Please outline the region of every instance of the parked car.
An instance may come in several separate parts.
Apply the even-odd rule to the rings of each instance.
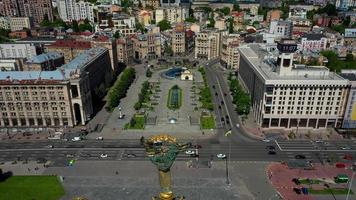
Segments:
[[[261,141],[268,143],[272,140],[265,138]]]
[[[48,145],[44,147],[48,148],[54,148],[54,146],[52,145]]]
[[[74,141],[72,142],[77,141],[81,141],[81,137],[75,137],[70,141]]]
[[[217,157],[221,159],[225,159],[226,157],[226,155],[221,153],[216,155],[218,156]]]
[[[186,154],[189,155],[195,154],[195,150],[189,150],[185,151]]]
[[[295,158],[298,159],[306,159],[306,156],[304,155],[296,155]]]
[[[103,158],[107,158],[109,156],[106,154],[101,154],[100,157]]]
[[[99,136],[101,137],[97,137],[96,140],[103,140],[103,137]]]
[[[343,146],[341,147],[340,148],[340,149],[345,150],[351,150],[351,147],[347,146]]]
[[[271,145],[267,146],[266,145],[266,149],[273,150],[275,150],[275,146]]]
[[[268,154],[271,155],[275,155],[276,153],[276,151],[272,150],[268,151]]]

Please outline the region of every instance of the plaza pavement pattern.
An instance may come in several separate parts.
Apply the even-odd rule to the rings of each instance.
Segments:
[[[152,196],[158,195],[160,190],[158,179],[158,173],[156,167],[148,161],[131,161],[127,162],[113,161],[103,161],[99,162],[87,161],[78,161],[74,166],[65,168],[59,167],[48,168],[43,174],[56,174],[64,177],[63,185],[67,194],[60,200],[68,200],[78,196],[85,197],[90,200],[150,200]],[[265,200],[267,195],[269,197],[275,196],[275,191],[268,182],[265,173],[266,163],[234,162],[229,163],[231,186],[226,185],[225,168],[225,162],[218,161],[214,161],[211,168],[206,167],[192,168],[188,167],[187,162],[176,161],[171,168],[174,194],[183,196],[188,200],[231,200],[235,199],[248,200]]]

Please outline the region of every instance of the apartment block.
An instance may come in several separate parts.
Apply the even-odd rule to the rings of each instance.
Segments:
[[[116,41],[113,39],[108,38],[110,37],[104,36],[99,36],[97,37],[92,39],[91,42],[91,47],[93,48],[98,47],[102,47],[108,49],[111,62],[111,66],[114,73],[115,74],[117,74],[119,71],[118,67],[117,52]]]
[[[163,20],[164,19],[170,22],[171,23],[177,23],[184,22],[185,19],[188,18],[189,13],[186,7],[179,7],[171,6],[169,7],[162,7],[158,9],[155,10],[156,22],[156,24]]]
[[[256,121],[263,129],[275,128],[286,129],[294,129],[298,128],[309,129],[323,129],[329,127],[341,127],[344,116],[348,93],[349,81],[335,73],[329,71],[329,69],[323,66],[310,66],[293,64],[293,54],[297,50],[297,46],[293,41],[283,40],[277,44],[278,53],[275,51],[269,51],[266,44],[247,44],[239,47],[241,59],[240,60],[239,81],[251,96],[253,114]]]
[[[355,129],[356,127],[356,70],[341,70],[341,71],[340,75],[344,78],[350,81],[349,94],[347,100],[346,99],[347,102],[345,110],[345,113],[342,125],[343,130],[344,129]]]
[[[238,70],[239,68],[240,55],[238,49],[240,42],[240,38],[238,34],[224,34],[222,37],[221,53],[221,57],[220,61],[221,65],[227,69],[233,69]]]
[[[218,31],[214,29],[210,29],[212,30],[204,30],[196,34],[195,41],[195,58],[204,59],[210,60],[216,58],[220,55],[220,48],[221,32]]]
[[[171,44],[172,50],[174,55],[179,55],[185,53],[186,50],[185,49],[186,46],[185,41],[185,28],[183,23],[179,23],[181,24],[177,24],[173,31],[172,30],[171,37]]]
[[[33,57],[42,53],[42,49],[39,45],[26,43],[22,43],[18,42],[19,43],[6,43],[0,44],[0,58],[25,58],[29,59]]]
[[[326,49],[328,39],[322,34],[310,33],[306,33],[301,37],[301,41],[300,50],[305,51],[320,51]]]
[[[52,3],[51,0],[2,0],[0,3],[0,15],[4,16],[19,17],[32,17],[35,24],[40,24],[43,20],[46,15],[50,21],[53,21]]]
[[[4,58],[0,59],[0,71],[22,71],[23,67],[23,59],[15,59],[7,58]]]
[[[10,27],[11,31],[15,31],[22,30],[25,28],[27,29],[31,29],[32,26],[33,28],[33,18],[31,17],[10,17]]]
[[[80,0],[81,1],[73,0],[57,0],[57,6],[60,18],[64,21],[69,22],[73,20],[83,20],[87,19],[92,22],[94,22],[94,4],[91,3],[86,1]]]
[[[0,17],[0,28],[3,29],[10,30],[10,18],[8,17]]]
[[[131,39],[127,38],[121,38],[117,40],[117,56],[118,62],[124,63],[126,64],[130,64],[133,60],[133,51],[134,53],[133,46],[133,42]]]

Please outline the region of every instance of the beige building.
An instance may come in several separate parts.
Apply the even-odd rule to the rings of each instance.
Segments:
[[[195,58],[212,60],[210,59],[217,58],[220,54],[220,43],[221,37],[220,35],[221,33],[215,29],[211,29],[207,30],[204,30],[196,34],[195,41]]]
[[[124,63],[126,64],[130,64],[133,60],[133,42],[131,39],[127,38],[121,38],[116,41],[117,43],[117,56],[118,62]]]
[[[189,14],[187,9],[183,7],[177,6],[170,6],[168,7],[161,7],[160,9],[156,9],[155,12],[156,20],[156,24],[165,19],[171,23],[177,23],[184,22],[184,21],[188,16]]]
[[[22,30],[25,28],[27,29],[31,29],[32,26],[33,28],[33,19],[29,17],[10,17],[10,25],[11,31],[15,31]]]
[[[137,35],[137,36],[132,38],[134,54],[134,59],[142,60],[143,59],[153,59],[161,57],[161,39],[160,34],[159,27],[148,27],[148,32],[144,34]]]
[[[143,7],[150,7],[154,9],[157,9],[160,5],[160,0],[143,0],[142,3]]]
[[[238,70],[239,65],[240,55],[238,51],[238,47],[240,43],[240,39],[238,34],[225,34],[222,36],[221,55],[221,61],[220,59],[222,66],[223,66],[228,69],[233,69]]]
[[[80,41],[69,39],[65,39],[63,40],[58,40],[54,43],[46,47],[47,48],[47,52],[52,52],[50,51],[58,52],[63,55],[65,59],[65,63],[69,63],[72,60],[77,56],[86,50],[91,48],[91,43],[88,41]]]
[[[151,14],[150,12],[145,10],[141,10],[138,15],[138,21],[145,26],[146,26],[150,25],[152,18]]]
[[[185,53],[185,29],[184,24],[180,23],[181,24],[177,24],[174,30],[172,31],[171,36],[171,45],[173,53],[173,55],[179,55],[183,53]]]
[[[218,29],[219,30],[226,30],[227,28],[226,23],[224,18],[217,18],[215,21],[214,28]]]
[[[100,98],[104,97],[106,88],[109,86],[112,79],[112,72],[108,50],[104,48],[93,48],[82,53],[69,63],[54,71],[22,71],[0,72],[0,127],[60,127],[67,126],[71,127],[80,124],[84,126],[96,111],[94,106]]]

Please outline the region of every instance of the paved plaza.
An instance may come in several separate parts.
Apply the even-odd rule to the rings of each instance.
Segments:
[[[117,161],[103,161],[99,162],[91,161],[79,161],[72,167],[68,167],[48,168],[43,174],[56,174],[64,177],[63,185],[67,194],[60,200],[69,200],[75,197],[79,196],[97,200],[110,200],[125,199],[150,200],[152,195],[157,195],[160,191],[158,179],[158,173],[156,167],[149,161],[127,161],[123,162]],[[180,161],[176,161],[172,167],[173,190],[177,195],[181,195],[190,200],[218,200],[216,199],[227,200],[237,199],[246,200],[264,200],[268,197],[272,197],[276,194],[266,179],[265,172],[266,163],[240,162],[230,162],[230,173],[231,185],[227,186],[225,182],[225,162],[218,161],[214,161],[211,168],[189,168],[186,162]]]
[[[136,139],[142,136],[148,137],[149,136],[164,133],[168,133],[173,136],[180,139],[184,139],[205,138],[214,135],[215,131],[203,131],[200,129],[199,120],[201,112],[199,98],[199,86],[203,84],[203,79],[201,73],[194,69],[191,70],[194,76],[194,81],[183,81],[178,78],[172,79],[167,79],[160,75],[169,69],[161,69],[154,72],[152,78],[147,78],[145,75],[145,69],[143,65],[136,65],[136,79],[128,91],[126,97],[121,100],[120,105],[111,113],[107,114],[106,119],[102,119],[103,129],[99,132],[94,132],[88,135],[89,138],[93,138],[101,136],[107,139]],[[147,115],[147,119],[150,123],[146,125],[144,130],[124,130],[125,124],[130,122],[130,120],[136,112],[134,109],[134,105],[138,100],[138,94],[144,81],[148,81],[152,84],[155,85],[151,97],[151,101],[156,103],[151,110],[146,108]],[[177,85],[183,90],[182,106],[177,110],[172,110],[168,109],[167,105],[169,89],[175,85]],[[123,119],[119,119],[119,106],[126,118]],[[102,115],[99,113],[97,117],[93,119],[97,124]],[[176,123],[173,124],[168,121],[173,118],[176,119]]]

